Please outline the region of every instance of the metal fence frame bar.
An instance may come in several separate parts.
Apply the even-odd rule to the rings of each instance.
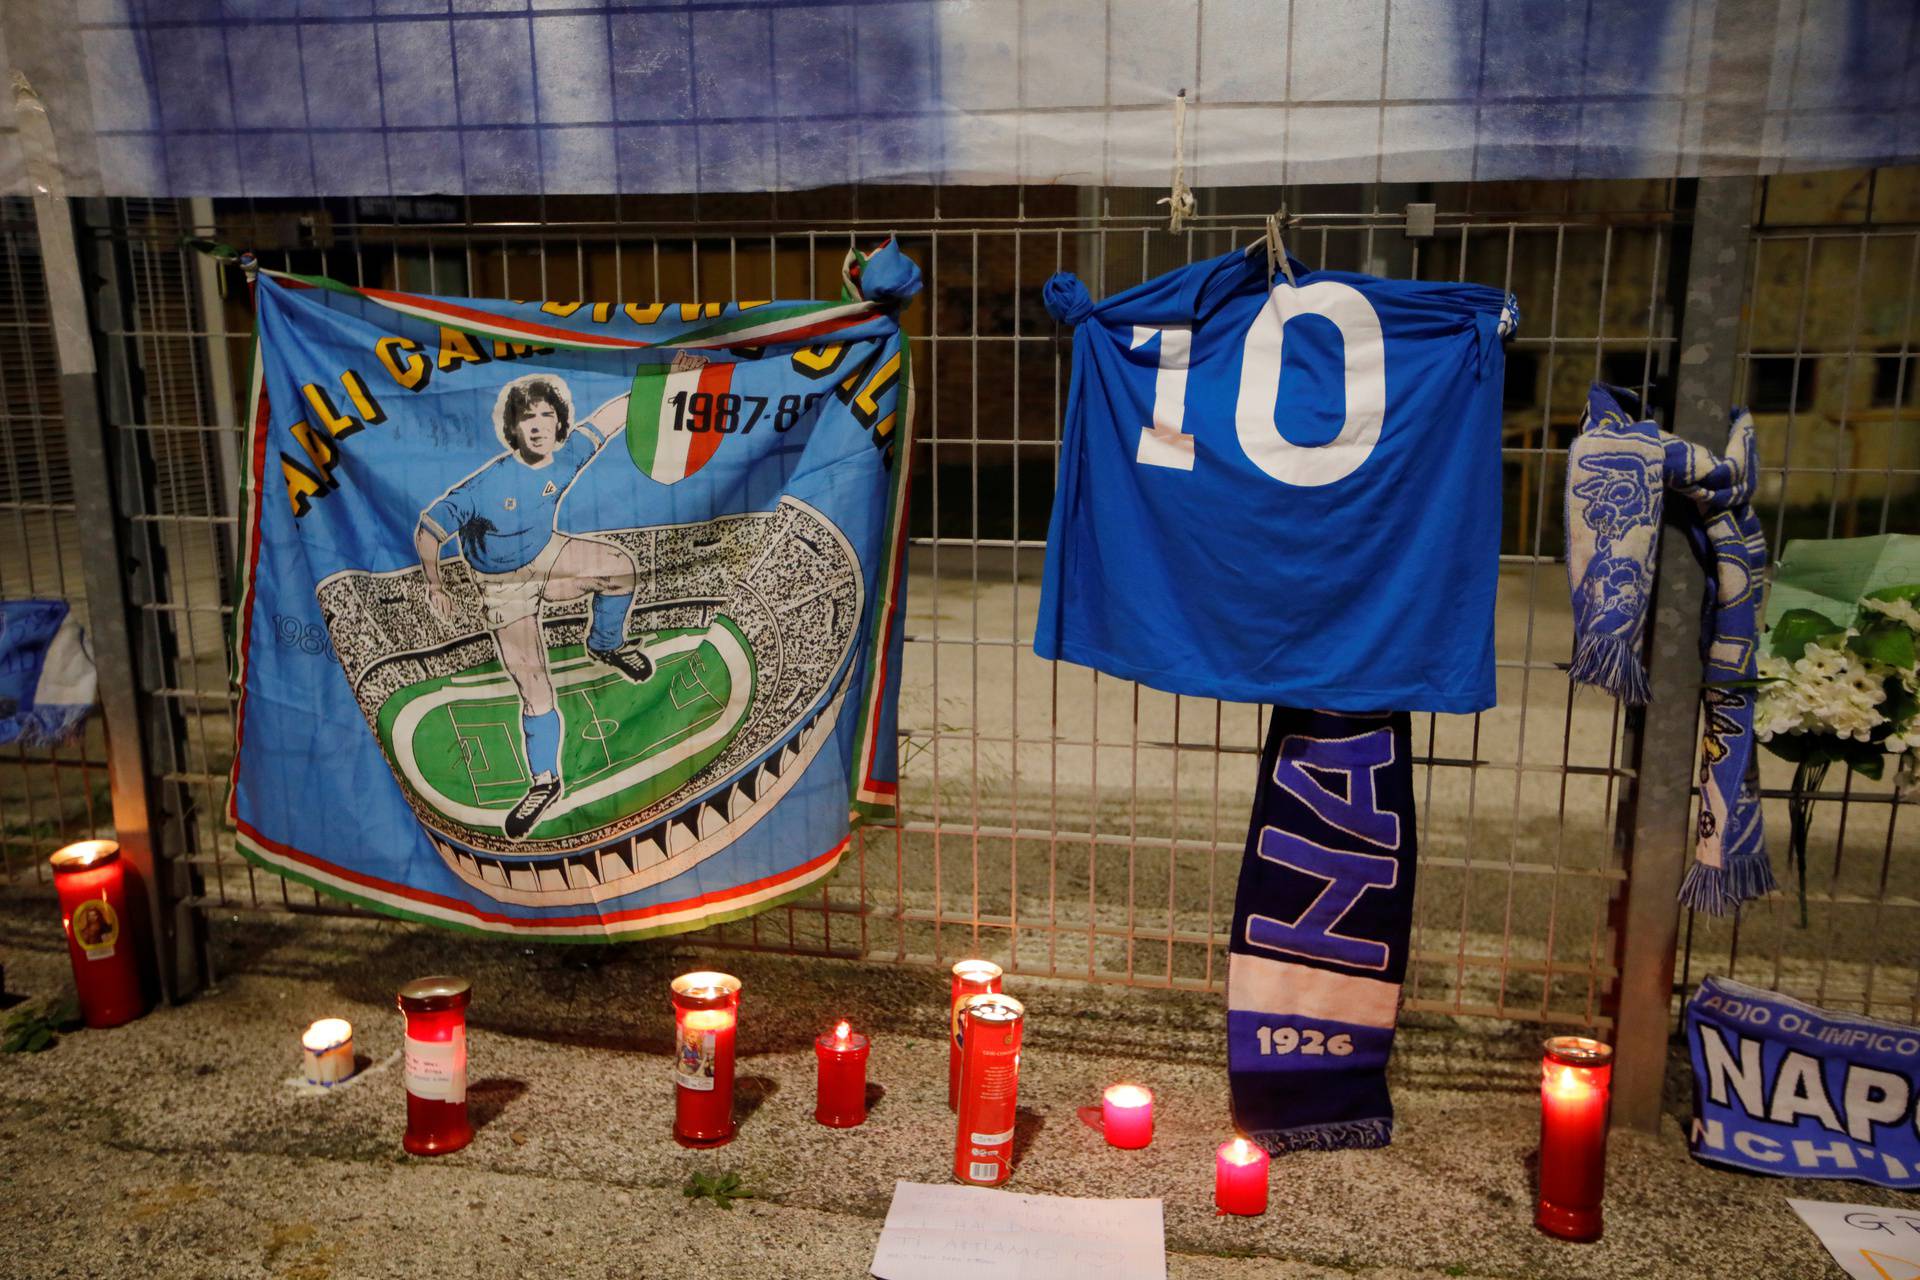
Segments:
[[[1693,851],[1692,817],[1702,668],[1699,646],[1705,577],[1669,504],[1662,534],[1648,648],[1650,703],[1634,711],[1632,814],[1621,853],[1628,871],[1621,907],[1614,1114],[1626,1126],[1653,1133],[1659,1126],[1667,1060],[1679,919],[1677,894]],[[1723,447],[1732,400],[1755,188],[1751,178],[1700,178],[1687,250],[1671,431],[1683,439],[1714,448]]]
[[[102,716],[106,724],[107,762],[115,835],[132,881],[129,902],[136,919],[128,925],[151,946],[152,978],[162,999],[178,1002],[199,989],[204,940],[202,915],[186,905],[192,868],[165,857],[155,841],[154,779],[149,767],[142,693],[135,656],[135,603],[129,591],[135,572],[117,515],[136,500],[116,462],[100,397],[100,377],[89,298],[76,246],[75,225],[78,206],[65,197],[54,139],[43,106],[22,80],[16,96],[57,355],[64,425],[76,494],[96,494],[102,508],[95,517],[78,521]]]

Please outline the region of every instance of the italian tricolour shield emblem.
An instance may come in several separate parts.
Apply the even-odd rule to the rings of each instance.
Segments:
[[[699,471],[714,456],[725,437],[742,429],[742,401],[731,389],[736,365],[730,361],[706,362],[696,357],[664,365],[642,366],[635,376],[628,412],[627,449],[637,469],[659,483],[671,485]]]

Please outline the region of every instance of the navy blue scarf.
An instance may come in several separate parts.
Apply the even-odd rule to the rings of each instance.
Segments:
[[[1406,965],[1413,903],[1416,844],[1409,713],[1353,714],[1274,708],[1236,898],[1227,990],[1230,1087],[1235,1125],[1268,1151],[1386,1146],[1392,1134],[1392,1108],[1385,1076]]]

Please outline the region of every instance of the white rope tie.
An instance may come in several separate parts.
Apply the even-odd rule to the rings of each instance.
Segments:
[[[1155,202],[1169,207],[1169,232],[1175,234],[1182,232],[1187,219],[1195,215],[1197,208],[1194,196],[1184,177],[1185,122],[1187,105],[1186,91],[1183,87],[1174,100],[1174,160],[1170,195]]]

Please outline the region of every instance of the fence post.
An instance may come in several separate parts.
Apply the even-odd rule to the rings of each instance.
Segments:
[[[17,116],[33,200],[51,324],[55,336],[63,417],[75,492],[83,508],[79,523],[90,639],[98,675],[115,835],[134,882],[129,904],[152,947],[151,957],[161,998],[174,1003],[198,989],[204,969],[203,936],[196,913],[186,906],[190,869],[164,856],[158,846],[135,648],[133,613],[125,586],[129,567],[121,520],[122,511],[99,394],[98,363],[74,233],[74,211],[65,193],[62,169],[45,108],[22,74],[14,73]]]
[[[1633,1129],[1658,1131],[1667,1062],[1678,923],[1677,892],[1693,853],[1694,770],[1699,748],[1700,634],[1705,578],[1670,507],[1661,540],[1648,658],[1652,700],[1636,714],[1635,779],[1626,853],[1628,875],[1620,924],[1614,1116]],[[1749,176],[1698,179],[1679,318],[1674,403],[1668,429],[1683,439],[1718,449],[1724,446],[1734,386],[1741,311],[1747,279],[1754,182]]]

